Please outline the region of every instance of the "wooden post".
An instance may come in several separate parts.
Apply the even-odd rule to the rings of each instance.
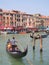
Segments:
[[[42,52],[43,51],[42,46],[42,37],[40,35],[40,52]]]
[[[33,50],[35,50],[35,37],[33,37]]]

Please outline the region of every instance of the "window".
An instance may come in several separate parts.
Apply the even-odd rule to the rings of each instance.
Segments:
[[[13,25],[13,21],[9,23],[11,24],[10,25],[14,26]]]
[[[9,15],[9,13],[6,13],[6,15]]]
[[[18,22],[20,22],[20,19],[17,19]]]
[[[20,17],[19,13],[17,16],[18,17]]]
[[[0,14],[1,17],[3,15],[1,14]]]
[[[5,20],[5,17],[2,18]]]
[[[31,22],[29,22],[29,27],[31,24]]]
[[[14,18],[10,17],[11,20],[14,20],[12,19]]]
[[[7,17],[7,21],[9,18],[10,17]]]
[[[13,16],[13,14],[9,14],[12,16]]]

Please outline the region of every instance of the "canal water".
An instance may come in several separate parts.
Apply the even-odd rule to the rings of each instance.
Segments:
[[[0,36],[0,65],[49,65],[49,35],[48,37],[43,39],[43,51],[44,52],[40,53],[40,39],[38,39],[34,42],[36,42],[35,49],[35,51],[33,51],[33,40],[34,39],[30,38],[30,34],[3,34],[1,35]],[[12,38],[14,35],[17,40],[18,40],[18,44],[21,50],[23,51],[24,47],[25,49],[28,44],[28,52],[26,56],[20,59],[13,58],[13,57],[9,55],[6,51],[6,43],[9,38],[12,39]]]

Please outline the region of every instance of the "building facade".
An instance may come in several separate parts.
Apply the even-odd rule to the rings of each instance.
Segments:
[[[49,16],[45,16],[40,14],[35,14],[34,17],[35,27],[41,26],[45,26],[45,27],[49,26]]]
[[[32,23],[33,19],[33,15],[27,14],[24,12],[17,11],[13,10],[12,11],[6,10],[4,10],[0,9],[0,25],[3,26],[15,26],[13,27],[21,26],[26,27],[31,26],[29,27],[33,26]]]
[[[6,10],[0,9],[0,26],[6,26],[4,27],[12,26],[13,27],[22,26],[26,28],[28,27],[32,28],[37,27],[42,25],[43,26],[49,26],[49,16],[44,16],[40,14],[36,14],[34,15],[28,14],[24,12],[13,10],[9,11],[11,10]]]

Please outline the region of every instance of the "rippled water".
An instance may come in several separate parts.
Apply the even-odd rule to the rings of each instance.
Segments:
[[[36,40],[35,51],[33,51],[33,40],[34,39],[30,38],[30,34],[22,34],[24,35],[20,34],[9,34],[7,35],[0,35],[0,65],[49,65],[49,35],[48,37],[43,39],[43,51],[44,52],[40,53],[40,40],[38,40],[40,39]],[[20,59],[13,58],[12,56],[8,55],[7,51],[6,53],[6,47],[5,49],[7,40],[9,37],[10,39],[14,36],[15,36],[19,43],[19,45],[21,48],[22,49],[26,47],[28,44],[28,52],[26,56],[24,58]]]

